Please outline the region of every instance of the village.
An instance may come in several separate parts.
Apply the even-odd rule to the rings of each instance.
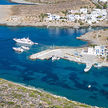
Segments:
[[[14,15],[10,15],[12,16],[5,18],[7,19],[3,19],[5,24],[16,26],[17,25],[24,25],[41,26],[56,26],[60,27],[64,26],[67,27],[65,26],[71,27],[76,26],[80,27],[81,26],[90,26],[95,25],[93,26],[97,25],[95,24],[100,25],[102,22],[104,26],[108,24],[106,24],[107,20],[107,9],[92,8],[88,8],[84,7],[85,8],[81,8],[78,10],[68,10],[62,11],[57,14],[51,13],[41,13],[41,14],[37,16],[38,15],[20,15],[22,16]]]
[[[59,21],[60,20],[64,22],[65,21],[75,22],[79,22],[81,24],[85,23],[89,24],[98,23],[101,21],[106,20],[107,16],[107,10],[105,9],[96,9],[98,8],[94,9],[80,8],[80,10],[66,10],[68,11],[64,12],[65,16],[61,16],[56,14],[47,13],[46,16],[48,17],[44,18],[44,20],[49,21],[55,21],[53,20]]]
[[[53,26],[60,27],[74,27],[93,26],[107,26],[108,17],[107,12],[108,14],[107,4],[107,0],[92,0],[92,1],[95,5],[92,4],[92,6],[83,6],[83,5],[77,8],[73,8],[71,5],[69,8],[63,9],[59,7],[58,10],[53,11],[51,8],[51,7],[48,9],[41,9],[40,12],[36,11],[31,12],[31,13],[24,11],[24,9],[29,8],[31,9],[30,6],[27,7],[25,6],[20,7],[16,6],[11,6],[10,9],[10,13],[13,13],[7,17],[1,19],[1,22],[4,24],[15,26],[17,25],[24,26],[30,25],[35,26],[44,26],[51,27],[49,26],[55,27]],[[18,14],[15,14],[14,11],[15,7],[18,10]],[[34,9],[38,7],[35,7],[34,5]]]

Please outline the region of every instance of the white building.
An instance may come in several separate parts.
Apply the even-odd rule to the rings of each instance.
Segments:
[[[74,15],[74,16],[76,20],[80,20],[80,15]]]
[[[59,20],[60,18],[60,16],[55,14],[47,13],[48,17],[47,20]]]
[[[84,21],[85,21],[86,17],[86,15],[82,14],[80,17],[81,20]]]
[[[69,10],[68,13],[75,14],[75,13],[79,13],[79,10]]]
[[[105,46],[96,46],[93,48],[94,47],[89,47],[88,50],[87,54],[93,55],[104,56],[107,54],[107,50]]]
[[[86,8],[81,8],[80,11],[80,13],[87,14],[88,9]]]
[[[67,14],[67,19],[70,21],[75,21],[75,16],[73,14],[69,14],[68,16]]]
[[[94,55],[95,52],[93,47],[89,47],[88,50],[87,54]]]
[[[106,47],[104,46],[95,46],[95,53],[96,55],[100,55],[104,56],[106,53]]]

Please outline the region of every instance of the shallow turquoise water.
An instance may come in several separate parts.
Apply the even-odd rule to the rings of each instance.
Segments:
[[[81,35],[89,31],[95,30],[98,29],[102,29],[100,28],[91,28],[75,29],[67,28],[69,29],[53,28],[46,28],[24,27],[12,27],[0,26],[0,77],[8,80],[20,83],[22,83],[28,86],[28,85],[33,86],[58,95],[64,96],[70,99],[78,101],[92,105],[103,106],[106,108],[108,108],[108,68],[103,67],[103,68],[98,69],[93,67],[88,73],[84,73],[85,64],[80,64],[73,62],[72,62],[65,60],[61,60],[53,62],[50,60],[42,60],[32,61],[28,59],[28,56],[39,51],[50,48],[54,46],[62,46],[77,47],[82,46],[87,44],[87,42],[84,42],[76,39],[76,37]],[[37,46],[32,46],[30,50],[21,54],[15,53],[12,49],[13,46],[16,46],[15,42],[12,39],[15,37],[19,38],[22,37],[26,37],[29,36],[32,41],[37,42],[40,44]],[[89,84],[93,85],[92,86],[92,87],[88,89]]]

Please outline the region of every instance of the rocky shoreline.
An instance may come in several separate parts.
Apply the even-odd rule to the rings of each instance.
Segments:
[[[2,106],[2,108],[10,107],[13,108],[17,107],[20,108],[30,107],[31,108],[40,108],[38,107],[45,108],[68,108],[66,107],[71,108],[99,108],[95,106],[91,106],[77,102],[69,100],[66,98],[54,95],[51,94],[34,88],[28,87],[15,83],[2,79],[0,79],[0,98],[1,96],[0,101],[0,106]]]
[[[108,28],[105,28],[107,29],[95,31],[91,32],[89,32],[79,37],[76,38],[78,39],[91,42],[91,44],[98,45],[106,45],[107,47],[108,43]]]

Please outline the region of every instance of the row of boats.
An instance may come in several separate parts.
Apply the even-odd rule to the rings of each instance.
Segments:
[[[19,39],[15,38],[13,40],[17,43],[21,44],[21,46],[19,47],[13,47],[13,50],[17,52],[22,52],[26,50],[29,50],[31,48],[27,46],[36,45],[38,45],[38,43],[35,43],[32,41],[27,37],[28,38],[23,38]]]

